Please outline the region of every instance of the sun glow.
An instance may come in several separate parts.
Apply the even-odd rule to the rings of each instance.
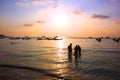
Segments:
[[[54,21],[53,21],[57,27],[63,27],[67,26],[69,19],[68,21],[68,16],[67,15],[63,13],[64,14],[59,14],[55,16],[54,17]]]
[[[63,48],[64,44],[63,45],[63,40],[59,40],[61,41],[58,41],[58,48]]]

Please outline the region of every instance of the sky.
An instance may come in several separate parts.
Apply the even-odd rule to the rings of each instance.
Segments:
[[[77,37],[90,37],[88,36],[95,37],[99,37],[103,36],[104,37],[108,36],[113,37],[120,37],[120,31],[119,33],[120,27],[120,0],[0,0],[0,34],[4,34],[10,36],[56,36]]]

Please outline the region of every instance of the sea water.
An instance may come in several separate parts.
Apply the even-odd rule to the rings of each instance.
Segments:
[[[6,38],[4,39],[0,39],[0,80],[120,80],[120,43],[115,42],[111,39],[104,39],[103,38],[101,42],[99,42],[94,39],[83,39],[65,38],[62,40],[38,40],[34,39],[28,40],[10,40]],[[77,58],[73,55],[74,53],[74,49],[75,45],[80,45],[82,49],[81,52],[81,56],[77,57]],[[68,57],[67,46],[71,43],[72,43],[73,53],[71,57]],[[13,44],[10,43],[12,42]]]

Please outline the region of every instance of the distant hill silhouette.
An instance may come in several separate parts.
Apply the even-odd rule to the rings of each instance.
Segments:
[[[6,38],[6,36],[2,34],[0,34],[0,38]]]

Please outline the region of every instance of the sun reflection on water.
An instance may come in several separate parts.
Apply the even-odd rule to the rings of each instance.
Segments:
[[[56,54],[57,63],[56,66],[57,69],[56,73],[61,75],[63,78],[65,75],[65,74],[67,71],[66,67],[67,67],[66,61],[67,55],[64,51],[63,49],[64,47],[64,42],[65,41],[61,40],[57,42],[58,52]]]
[[[58,48],[63,48],[64,47],[63,40],[59,40],[61,41],[58,41]]]

